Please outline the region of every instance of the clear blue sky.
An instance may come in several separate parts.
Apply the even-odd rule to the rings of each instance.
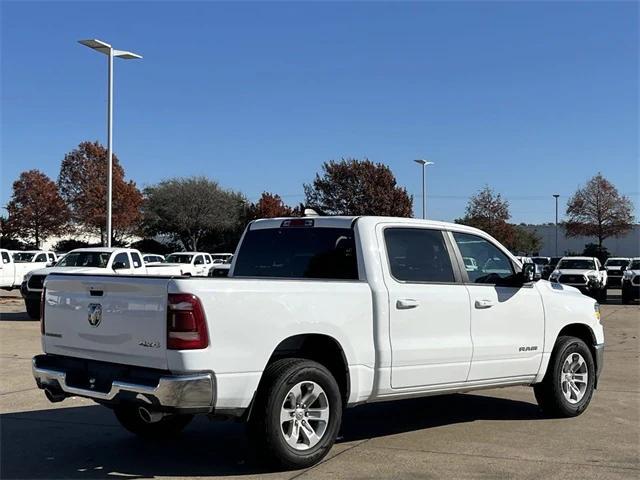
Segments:
[[[411,160],[423,156],[437,162],[427,173],[430,217],[449,221],[463,214],[466,199],[487,183],[510,200],[513,221],[541,222],[553,220],[553,192],[563,194],[561,201],[599,170],[639,205],[638,88],[638,4],[606,2],[337,3],[83,2],[3,2],[1,8],[2,128],[0,206],[9,198],[11,185],[21,170],[37,168],[56,178],[63,155],[85,139],[106,142],[106,58],[76,43],[79,38],[98,38],[145,55],[142,61],[116,61],[114,145],[128,176],[143,187],[170,176],[207,175],[255,200],[265,190],[281,194],[289,204],[303,200],[302,182],[310,182],[323,161],[352,156],[387,163],[410,193],[420,195],[419,167]]]

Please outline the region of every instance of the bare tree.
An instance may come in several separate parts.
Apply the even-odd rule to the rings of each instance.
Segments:
[[[578,189],[568,202],[566,212],[568,219],[564,225],[568,236],[584,236],[598,238],[598,248],[602,249],[603,241],[609,237],[621,235],[631,230],[634,219],[632,202],[628,197],[620,194],[614,185],[605,178],[600,172],[589,180],[584,187]]]

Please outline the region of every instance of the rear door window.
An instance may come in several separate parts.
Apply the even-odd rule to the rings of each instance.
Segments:
[[[385,241],[391,274],[397,280],[406,282],[451,283],[455,281],[451,260],[441,231],[428,229],[412,228],[387,228],[384,232]]]
[[[127,253],[123,252],[118,254],[117,254],[113,262],[114,266],[117,263],[121,263],[125,266],[123,268],[127,269],[131,268],[130,262]]]
[[[236,259],[233,277],[260,277],[353,280],[358,280],[357,257],[353,230],[349,228],[295,227],[247,230]]]

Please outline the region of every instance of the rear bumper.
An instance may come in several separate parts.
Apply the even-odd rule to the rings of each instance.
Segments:
[[[39,355],[33,358],[32,371],[38,387],[48,391],[48,397],[60,401],[67,397],[76,396],[88,398],[100,403],[109,404],[134,403],[157,411],[179,413],[209,413],[213,411],[215,395],[215,378],[211,372],[202,372],[183,374],[177,374],[138,367],[128,367],[100,362],[47,355]]]

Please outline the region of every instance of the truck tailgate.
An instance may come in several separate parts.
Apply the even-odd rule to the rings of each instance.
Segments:
[[[58,274],[50,274],[45,282],[46,294],[44,309],[44,326],[43,347],[46,353],[76,357],[162,369],[167,369],[166,345],[167,291],[169,279],[165,278]]]

